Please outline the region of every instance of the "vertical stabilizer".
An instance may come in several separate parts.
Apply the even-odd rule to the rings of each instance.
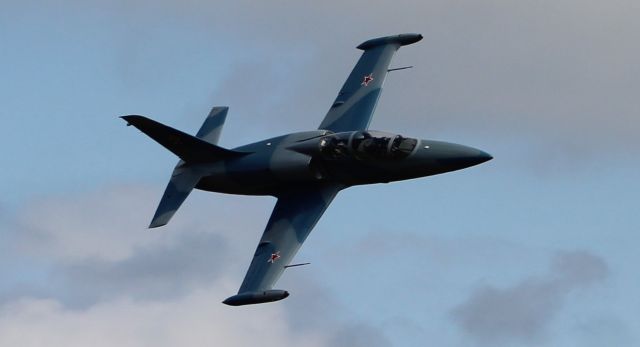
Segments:
[[[226,119],[227,114],[229,107],[213,107],[208,116],[201,127],[196,136],[197,137],[212,144],[217,145],[224,124]]]

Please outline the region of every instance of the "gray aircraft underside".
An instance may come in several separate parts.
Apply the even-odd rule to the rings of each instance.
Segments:
[[[218,140],[227,115],[228,107],[214,107],[195,137],[144,117],[135,115],[123,116],[127,123],[136,127],[179,157],[179,161],[175,168],[150,225],[151,229],[167,224],[193,189],[233,194],[274,196],[278,199],[238,293],[224,300],[225,304],[237,306],[281,300],[289,295],[288,291],[272,289],[274,285],[291,262],[296,253],[326,209],[340,190],[357,185],[391,182],[438,174],[469,167],[493,159],[490,155],[477,149],[452,143],[411,138],[389,133],[368,130],[392,56],[400,47],[422,40],[422,34],[402,34],[368,40],[357,47],[364,51],[317,130],[294,133],[268,139],[229,150],[218,146]]]

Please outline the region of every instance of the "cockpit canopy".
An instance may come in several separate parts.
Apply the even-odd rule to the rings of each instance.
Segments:
[[[320,149],[323,156],[327,159],[339,159],[353,156],[360,160],[398,160],[406,157],[413,151],[417,144],[417,140],[412,138],[407,138],[400,135],[386,133],[375,131],[359,131],[357,132],[341,133],[333,134],[323,137],[320,143]]]

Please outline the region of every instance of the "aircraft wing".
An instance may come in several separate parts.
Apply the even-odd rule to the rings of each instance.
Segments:
[[[392,55],[402,46],[411,44],[421,40],[423,35],[417,34],[402,34],[400,35],[383,37],[369,40],[356,47],[364,51],[339,93],[333,104],[319,127],[321,129],[336,132],[363,130],[367,129],[379,98],[384,80],[387,74]]]
[[[293,192],[280,196],[271,215],[241,286],[237,295],[227,298],[223,303],[236,306],[280,300],[288,296],[288,292],[281,290],[272,290],[273,286],[297,252],[319,219],[341,188],[337,186],[326,186]]]

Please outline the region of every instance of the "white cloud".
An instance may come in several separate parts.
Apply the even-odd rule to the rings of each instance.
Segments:
[[[217,298],[231,287],[219,285],[215,287],[206,287],[193,292],[179,300],[141,303],[127,299],[112,300],[98,303],[85,310],[71,310],[52,299],[24,299],[5,306],[0,313],[0,346],[7,346],[141,346],[196,346],[209,345],[246,346],[271,341],[275,345],[319,346],[323,343],[321,337],[308,332],[301,336],[287,326],[286,312],[281,305],[264,305],[257,309],[240,309],[223,306]]]
[[[61,260],[76,260],[90,257],[110,261],[120,260],[130,256],[136,247],[140,247],[158,241],[158,237],[152,237],[144,228],[144,220],[140,216],[149,216],[153,211],[153,196],[150,191],[134,187],[119,187],[115,189],[107,189],[88,195],[46,198],[32,204],[20,213],[13,233],[20,248],[32,255],[39,257],[53,258]]]
[[[38,259],[41,265],[35,270],[46,272],[43,280],[24,284],[13,271],[34,270],[33,268],[3,269],[7,291],[0,298],[0,346],[141,346],[193,346],[210,345],[243,346],[259,344],[309,346],[389,346],[384,334],[363,322],[351,322],[349,314],[333,300],[331,292],[318,288],[314,281],[301,282],[301,298],[292,297],[278,303],[240,307],[228,307],[220,302],[236,292],[271,206],[266,199],[224,197],[224,201],[208,204],[198,200],[196,208],[185,206],[169,227],[151,231],[145,227],[157,199],[148,189],[128,186],[103,189],[87,195],[51,198],[24,207],[11,233],[0,234],[0,243],[11,244],[18,240],[22,246],[14,255],[22,259]],[[312,301],[307,306],[301,299]]]

